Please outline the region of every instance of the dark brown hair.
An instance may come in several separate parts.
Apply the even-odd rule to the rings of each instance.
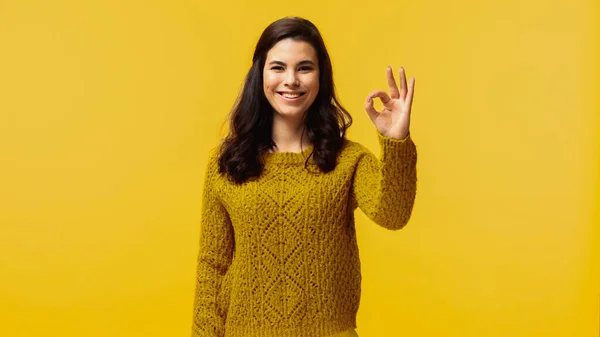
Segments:
[[[346,131],[352,123],[351,115],[341,106],[335,92],[331,60],[322,37],[316,26],[308,20],[297,17],[286,17],[271,23],[263,32],[257,43],[252,60],[252,65],[245,79],[243,88],[231,112],[229,133],[221,144],[219,160],[219,172],[228,174],[237,184],[259,176],[263,167],[260,158],[261,154],[274,148],[272,136],[273,109],[265,96],[263,86],[263,70],[268,52],[277,42],[288,38],[309,43],[316,51],[319,67],[319,92],[305,115],[306,134],[313,145],[313,150],[306,162],[312,157],[314,162],[323,173],[335,169],[337,156],[341,150],[345,140]]]

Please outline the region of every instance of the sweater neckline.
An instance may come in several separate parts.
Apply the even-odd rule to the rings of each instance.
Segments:
[[[310,145],[301,152],[267,152],[262,155],[265,164],[273,163],[296,164],[305,164],[306,160],[310,155],[313,149],[313,145]]]

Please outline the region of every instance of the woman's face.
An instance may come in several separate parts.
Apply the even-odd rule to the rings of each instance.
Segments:
[[[263,84],[264,94],[276,113],[286,117],[302,117],[314,101],[319,91],[319,65],[315,49],[309,43],[288,38],[280,41],[269,50],[263,71]]]

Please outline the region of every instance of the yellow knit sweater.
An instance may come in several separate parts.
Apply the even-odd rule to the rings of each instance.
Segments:
[[[312,148],[301,153],[277,152],[264,155],[264,168],[259,178],[237,185],[218,173],[217,156],[211,156],[206,172],[203,200],[193,324],[193,337],[318,337],[331,335],[355,327],[361,292],[360,263],[354,224],[354,210],[358,207],[375,223],[392,230],[401,229],[410,219],[416,192],[416,148],[410,137],[403,140],[396,140],[378,135],[381,148],[381,160],[359,143],[347,140],[339,156],[336,168],[327,174],[321,173],[312,161],[305,169],[305,160]]]

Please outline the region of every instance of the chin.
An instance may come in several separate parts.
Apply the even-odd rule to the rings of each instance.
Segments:
[[[299,118],[303,117],[305,113],[305,109],[300,109],[292,108],[294,109],[286,108],[284,109],[276,109],[276,113],[281,116],[283,117],[292,118]]]

